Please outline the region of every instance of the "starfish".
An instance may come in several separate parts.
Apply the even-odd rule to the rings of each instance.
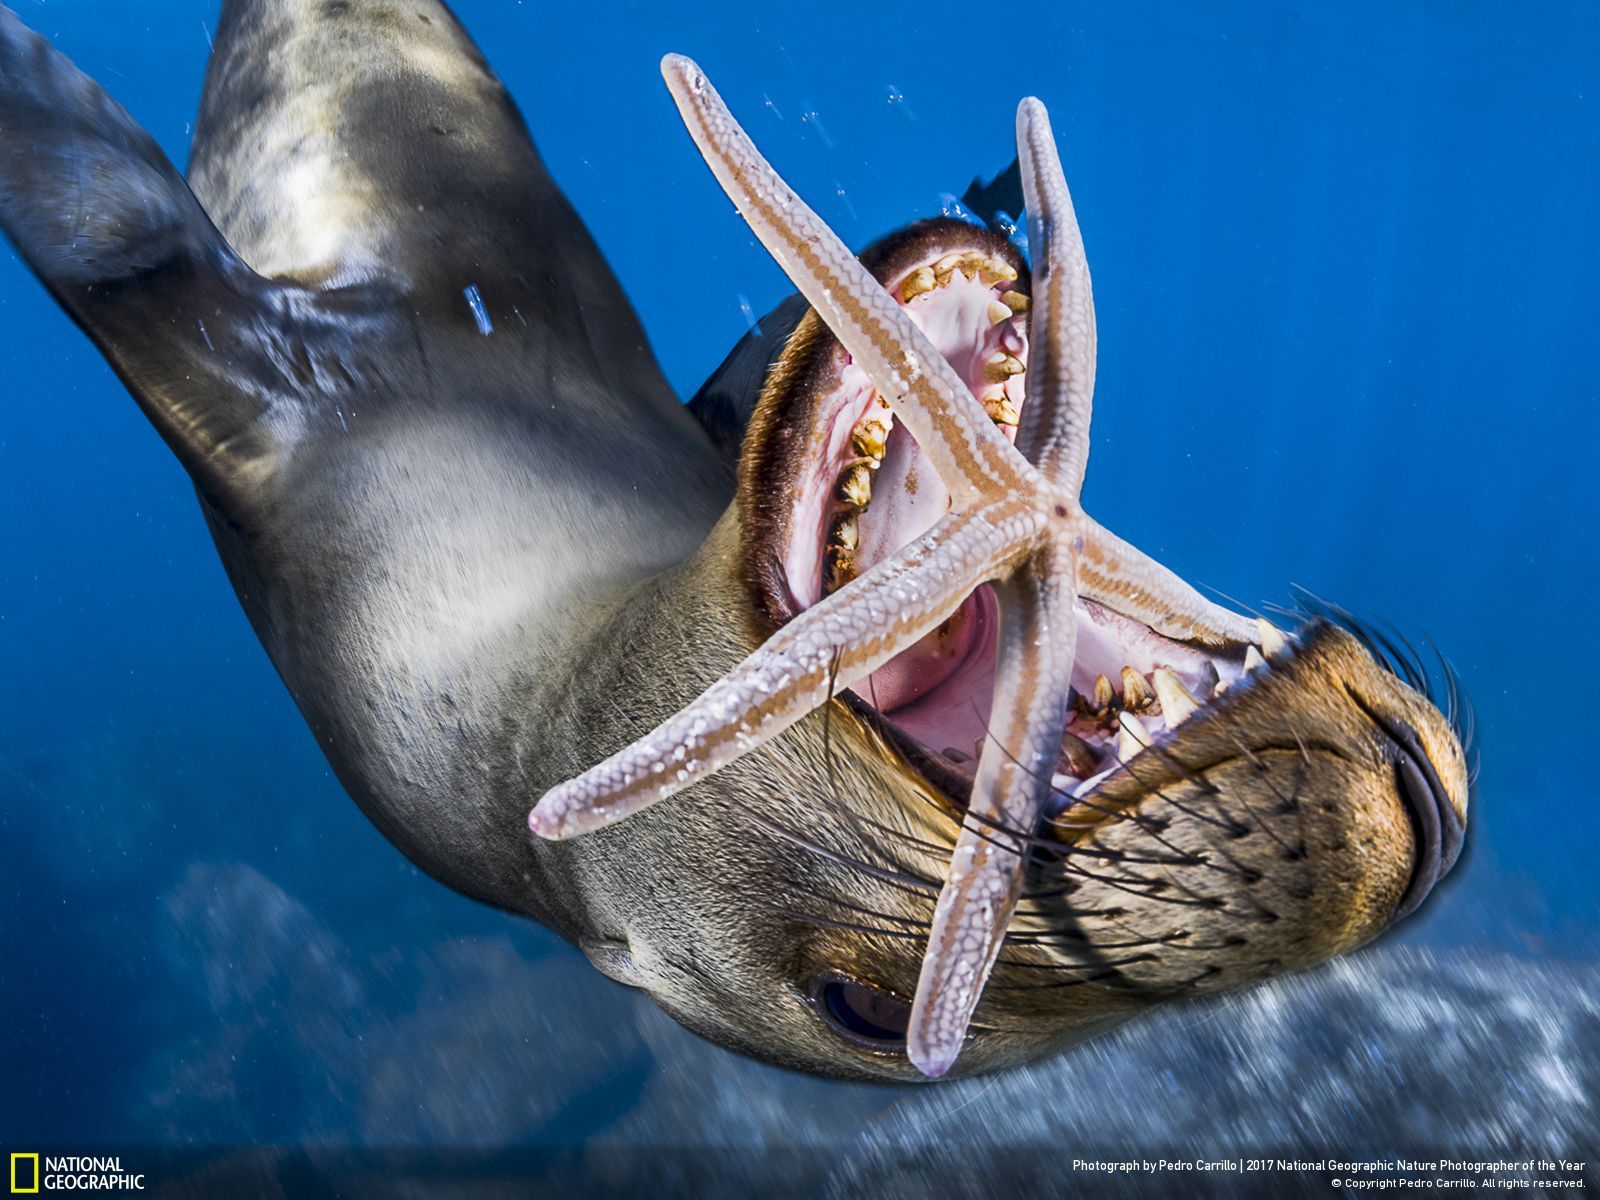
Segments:
[[[793,619],[727,675],[646,736],[542,796],[528,818],[533,832],[551,840],[578,836],[615,823],[704,779],[859,682],[937,627],[980,585],[992,584],[1000,612],[999,654],[991,720],[967,810],[940,893],[914,999],[907,1039],[910,1060],[928,1077],[942,1076],[954,1063],[1019,899],[1029,835],[1046,809],[1068,711],[1078,598],[1108,603],[1168,637],[1207,646],[1263,640],[1259,624],[1211,603],[1165,567],[1105,529],[1082,508],[1096,362],[1096,328],[1088,263],[1045,106],[1033,97],[1020,103],[1015,123],[1033,261],[1032,352],[1015,446],[911,318],[762,157],[695,62],[673,54],[662,62],[665,79],[695,144],[741,215],[928,455],[951,495],[951,509],[933,528]]]

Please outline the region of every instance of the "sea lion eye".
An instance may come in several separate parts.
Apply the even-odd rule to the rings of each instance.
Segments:
[[[832,1032],[844,1040],[864,1049],[885,1052],[904,1052],[911,1009],[909,1004],[885,991],[834,975],[821,975],[812,981],[811,995],[816,1008]]]

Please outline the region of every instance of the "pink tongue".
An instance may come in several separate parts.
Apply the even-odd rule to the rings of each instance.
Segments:
[[[853,689],[886,716],[912,703],[944,682],[968,659],[983,628],[978,606],[970,598],[946,622],[915,645],[897,656]]]

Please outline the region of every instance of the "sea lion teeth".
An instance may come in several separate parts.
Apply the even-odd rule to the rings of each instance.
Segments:
[[[937,283],[941,287],[948,283],[964,256],[962,252],[955,252],[947,255],[938,260],[933,266],[932,270]]]
[[[1178,676],[1170,667],[1162,666],[1153,673],[1153,685],[1169,728],[1176,727],[1195,713],[1201,706],[1199,701],[1187,690]]]
[[[1288,642],[1285,634],[1270,622],[1263,618],[1257,618],[1256,622],[1262,650],[1268,660],[1278,658],[1288,647]]]
[[[825,555],[824,564],[824,582],[826,591],[830,594],[842,588],[853,580],[857,573],[854,551],[835,545],[829,547]]]
[[[872,466],[866,461],[858,461],[845,469],[841,474],[838,485],[839,498],[859,510],[867,507],[872,497]]]
[[[912,272],[901,284],[900,292],[902,303],[908,303],[918,296],[931,291],[937,286],[934,269],[924,266]]]
[[[1125,709],[1137,712],[1147,708],[1151,702],[1151,690],[1143,676],[1130,666],[1124,666],[1121,671],[1121,678],[1123,693],[1123,705]]]
[[[978,268],[978,278],[980,282],[990,285],[1003,282],[1015,282],[1018,278],[1017,271],[1002,260],[992,257],[983,257]]]
[[[987,311],[988,318],[991,325],[1010,319],[1016,315],[1013,309],[998,299],[989,303]]]
[[[1198,682],[1201,695],[1205,697],[1220,694],[1222,687],[1220,677],[1214,665],[1209,661],[1203,661],[1198,673]]]
[[[1104,712],[1110,709],[1115,699],[1115,694],[1112,685],[1106,675],[1101,674],[1096,677],[1094,685],[1093,703],[1096,711]]]
[[[1088,778],[1099,770],[1099,756],[1090,744],[1071,732],[1063,732],[1060,757],[1057,763],[1065,762],[1071,774],[1080,779]]]
[[[857,422],[851,432],[851,446],[858,454],[880,464],[885,454],[887,436],[890,429],[890,422],[886,419],[875,416],[869,416]]]
[[[996,424],[1015,427],[1020,425],[1020,404],[1009,396],[1002,388],[985,393],[981,400],[984,410]]]
[[[1116,754],[1119,760],[1125,764],[1149,745],[1151,740],[1148,732],[1138,718],[1131,713],[1123,712],[1119,717]]]
[[[1252,645],[1247,648],[1243,667],[1248,674],[1254,672],[1259,668],[1267,667],[1267,662],[1256,646]]]
[[[851,551],[856,550],[859,544],[858,514],[852,511],[846,511],[835,521],[830,540],[841,548]]]
[[[984,362],[984,376],[989,382],[1003,383],[1012,376],[1022,374],[1026,368],[1018,358],[1004,351],[997,351]]]
[[[1016,315],[1028,311],[1030,304],[1030,299],[1028,295],[1017,290],[1007,290],[999,294],[999,301],[1004,304]]]

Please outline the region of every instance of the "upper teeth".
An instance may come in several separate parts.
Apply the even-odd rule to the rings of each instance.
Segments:
[[[1277,658],[1288,646],[1286,635],[1274,625],[1263,618],[1257,618],[1256,622],[1262,650],[1267,659]]]
[[[984,363],[984,375],[990,382],[1003,383],[1012,376],[1022,374],[1026,369],[1024,364],[1016,357],[1002,350],[994,352]]]
[[[986,256],[977,251],[965,251],[948,254],[937,261],[932,267],[936,279],[941,286],[950,280],[955,270],[960,269],[966,278],[971,279],[978,275],[985,264]]]
[[[938,285],[933,267],[924,266],[912,272],[901,284],[900,292],[903,303],[908,303],[917,296],[931,291]]]
[[[1026,371],[1020,356],[1026,344],[1015,323],[1004,324],[1028,311],[1029,297],[1009,285],[1018,281],[1018,270],[1000,258],[974,249],[953,252],[909,272],[896,288],[904,305],[951,282],[959,272],[963,279],[1007,290],[991,293],[986,312],[990,326],[999,327],[1001,348],[990,354],[982,369],[989,384],[979,399],[995,424],[1015,429],[1020,423],[1021,397],[1012,395],[1006,382]],[[867,412],[850,428],[849,445],[855,457],[842,466],[836,479],[823,567],[824,591],[833,592],[856,576],[855,554],[860,540],[856,519],[872,500],[874,472],[882,465],[893,423],[888,404],[875,394]]]
[[[857,510],[864,509],[869,504],[872,494],[871,474],[876,464],[865,461],[856,461],[848,466],[839,478],[838,489],[840,498]]]
[[[890,429],[890,417],[871,414],[857,422],[851,431],[851,446],[859,455],[873,460],[875,465],[882,462]]]
[[[1017,427],[1020,423],[1020,402],[1014,399],[1003,389],[995,389],[987,392],[981,397],[981,402],[986,412],[996,424]]]
[[[953,252],[945,255],[932,264],[919,267],[909,273],[898,288],[901,302],[906,303],[950,282],[958,270],[966,280],[975,280],[989,287],[1016,282],[1019,278],[1017,270],[1001,258],[975,250]],[[1003,303],[1014,313],[1026,311],[1029,297],[1013,289],[999,294],[999,302]]]
[[[1151,700],[1150,689],[1142,675],[1129,666],[1123,666],[1121,673],[1121,679],[1123,687],[1123,705],[1126,710],[1139,711],[1150,706]]]

